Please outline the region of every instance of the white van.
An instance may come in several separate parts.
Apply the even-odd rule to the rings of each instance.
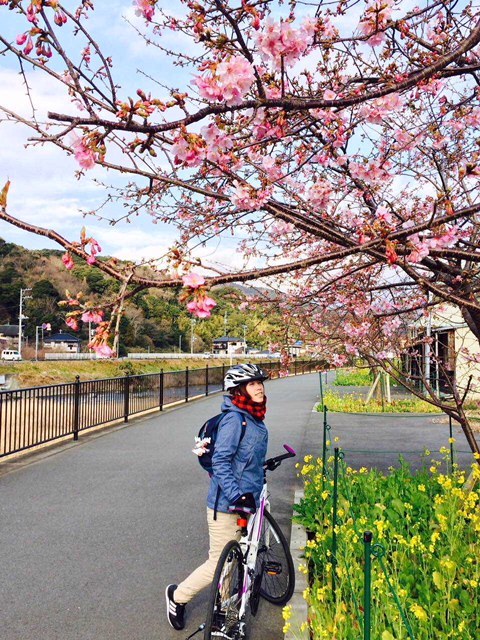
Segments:
[[[3,350],[1,353],[1,359],[4,360],[17,361],[21,360],[21,356],[19,352],[15,350]]]

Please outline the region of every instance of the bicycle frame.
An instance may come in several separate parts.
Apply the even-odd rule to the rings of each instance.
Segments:
[[[259,500],[260,505],[256,512],[249,519],[246,534],[240,539],[239,543],[242,550],[244,560],[245,568],[241,602],[239,613],[240,620],[243,620],[249,603],[253,581],[255,574],[255,569],[264,517],[264,511],[269,510],[269,506],[267,482],[265,480]]]

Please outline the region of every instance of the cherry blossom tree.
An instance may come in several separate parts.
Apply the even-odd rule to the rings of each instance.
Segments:
[[[478,1],[427,0],[416,5],[400,0],[337,0],[313,3],[271,0],[219,0],[166,2],[136,0],[133,4],[144,25],[135,35],[175,64],[183,87],[166,87],[161,70],[144,72],[135,91],[118,81],[118,64],[90,30],[95,2],[17,1],[0,0],[2,55],[16,61],[34,110],[36,100],[29,81],[32,70],[50,76],[71,99],[71,108],[62,114],[51,108],[44,122],[33,109],[30,119],[16,111],[15,100],[1,107],[5,117],[31,127],[33,142],[58,146],[78,161],[78,177],[86,181],[93,166],[126,178],[112,185],[105,202],[118,205],[118,218],[134,222],[138,214],[178,229],[178,241],[147,273],[144,266],[99,257],[100,245],[84,231],[79,241],[19,220],[8,207],[6,184],[1,201],[1,219],[53,240],[65,248],[64,266],[71,268],[77,255],[123,283],[110,320],[100,322],[96,348],[105,348],[126,298],[147,287],[183,287],[182,298],[192,313],[207,318],[216,303],[208,293],[213,285],[234,282],[263,282],[285,295],[285,311],[318,328],[327,309],[347,308],[353,331],[371,321],[383,337],[393,330],[397,317],[406,318],[441,300],[457,306],[474,335],[480,340],[479,264],[480,98],[480,17]],[[245,264],[239,270],[198,261],[197,246],[215,242],[227,233],[234,237]],[[84,313],[99,312],[77,298],[70,316],[77,323]],[[365,340],[371,357],[383,350]],[[347,334],[342,346],[353,351],[360,345],[349,343]],[[14,38],[5,25],[18,25]],[[102,215],[103,202],[92,214]]]

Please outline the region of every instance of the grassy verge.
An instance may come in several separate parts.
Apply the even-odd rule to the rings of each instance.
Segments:
[[[413,396],[408,398],[396,399],[389,403],[385,402],[383,403],[379,400],[373,399],[366,403],[364,398],[353,394],[349,394],[341,396],[336,394],[329,389],[324,395],[324,403],[330,411],[334,411],[350,413],[381,413],[385,412],[404,413],[441,413],[438,408]],[[319,406],[318,411],[324,410]]]

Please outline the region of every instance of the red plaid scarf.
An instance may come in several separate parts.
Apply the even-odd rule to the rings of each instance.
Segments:
[[[266,413],[266,395],[261,403],[251,401],[251,398],[243,395],[236,395],[232,397],[232,403],[237,407],[242,410],[249,412],[252,416],[258,419],[263,421],[265,417]]]

